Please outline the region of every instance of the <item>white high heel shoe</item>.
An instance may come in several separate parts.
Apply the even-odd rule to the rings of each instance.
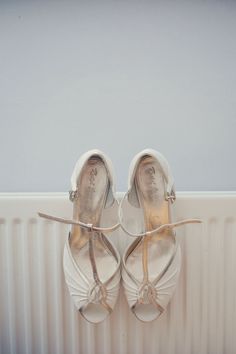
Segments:
[[[171,212],[171,204],[176,200],[174,189],[174,181],[168,164],[165,158],[159,153],[151,149],[147,149],[136,155],[132,161],[130,167],[128,192],[123,197],[119,207],[119,216],[121,226],[126,233],[136,238],[132,244],[125,251],[123,257],[122,279],[126,297],[130,308],[138,319],[145,322],[154,320],[160,316],[167,306],[171,298],[176,287],[179,275],[181,263],[181,257],[180,248],[176,242],[175,234],[172,228],[188,223],[197,223],[202,222],[198,219],[190,219],[174,223],[172,223]],[[132,215],[132,219],[129,226],[126,226],[125,221],[122,214]],[[137,229],[130,231],[133,225]]]
[[[114,219],[117,215],[117,202],[115,198],[114,185],[114,179],[110,160],[101,152],[97,150],[91,150],[83,155],[77,162],[71,179],[72,189],[70,193],[70,199],[73,203],[73,218],[72,220],[39,213],[41,217],[72,225],[71,231],[65,245],[63,262],[65,278],[70,294],[74,301],[75,305],[86,320],[93,323],[98,323],[104,320],[113,310],[118,296],[120,284],[120,255],[112,243],[107,238],[104,233],[112,232],[119,227],[119,223],[109,227],[100,226],[109,223],[110,218]]]

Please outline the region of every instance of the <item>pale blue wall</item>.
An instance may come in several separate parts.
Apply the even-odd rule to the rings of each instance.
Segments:
[[[117,174],[117,190],[125,190],[129,163],[134,154],[145,147],[151,147],[162,152],[170,162],[175,177],[177,190],[236,190],[236,154],[236,3],[227,1],[118,1],[96,1],[20,1],[0,2],[0,154],[1,166],[0,191],[68,191],[73,166],[80,154],[91,148],[97,147],[105,151],[113,160]]]

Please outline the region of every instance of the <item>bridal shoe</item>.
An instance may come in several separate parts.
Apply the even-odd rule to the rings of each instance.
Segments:
[[[173,230],[176,227],[188,223],[197,223],[202,221],[195,219],[190,219],[173,223],[171,214],[172,204],[176,198],[174,188],[174,181],[168,164],[165,158],[159,153],[153,150],[147,149],[136,155],[130,165],[129,182],[129,187],[128,191],[124,196],[119,207],[119,216],[121,226],[126,233],[136,238],[128,247],[123,255],[122,279],[126,297],[129,305],[132,311],[138,319],[145,322],[154,320],[162,314],[170,300],[176,287],[180,270],[181,262],[181,257],[180,248],[176,241],[175,234]],[[131,216],[130,220],[127,215]]]
[[[97,150],[91,150],[83,155],[77,162],[71,179],[72,189],[70,193],[70,199],[73,203],[73,218],[72,220],[39,213],[40,216],[49,219],[72,225],[72,227],[65,245],[63,262],[65,278],[70,294],[74,301],[75,305],[86,320],[93,323],[98,323],[102,321],[111,313],[114,308],[118,295],[120,283],[120,257],[118,252],[112,243],[107,238],[105,234],[112,232],[119,227],[119,222],[112,226],[108,226],[111,219],[116,221],[117,213],[117,203],[115,196],[112,167],[110,160],[101,152]]]

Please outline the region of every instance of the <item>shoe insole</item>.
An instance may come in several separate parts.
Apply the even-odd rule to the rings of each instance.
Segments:
[[[165,182],[162,170],[156,159],[150,156],[145,156],[140,162],[136,170],[135,181],[139,202],[144,214],[145,225],[145,229],[149,231],[154,229],[161,225],[169,222],[169,210],[168,203],[165,199]],[[126,265],[129,270],[139,282],[143,281],[145,277],[149,279],[149,281],[154,281],[162,273],[172,256],[175,248],[174,238],[171,230],[154,234],[149,236],[145,236],[137,245],[136,247],[128,257],[126,261]]]
[[[74,220],[79,220],[85,223],[90,223],[96,226],[100,226],[100,220],[107,196],[109,184],[107,170],[101,158],[94,156],[89,159],[82,169],[77,185],[79,196],[78,200],[74,203],[73,216]],[[97,232],[92,231],[73,225],[70,240],[70,246],[73,257],[79,267],[89,280],[93,280],[94,276],[90,256],[92,251],[93,253],[99,278],[103,283],[110,278],[116,269],[117,263],[116,257],[104,242],[104,236]]]

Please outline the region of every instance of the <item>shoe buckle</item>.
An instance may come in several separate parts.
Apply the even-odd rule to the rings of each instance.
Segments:
[[[92,232],[93,230],[93,224],[89,223],[88,225],[87,223],[87,227],[88,231]]]
[[[166,192],[166,195],[165,200],[168,201],[170,200],[172,204],[173,202],[174,204],[174,202],[176,199],[176,195],[173,189],[172,189],[170,193],[168,192]]]
[[[78,190],[72,191],[74,190],[70,190],[69,193],[69,199],[72,203],[73,202],[78,199],[79,195],[79,194]]]

